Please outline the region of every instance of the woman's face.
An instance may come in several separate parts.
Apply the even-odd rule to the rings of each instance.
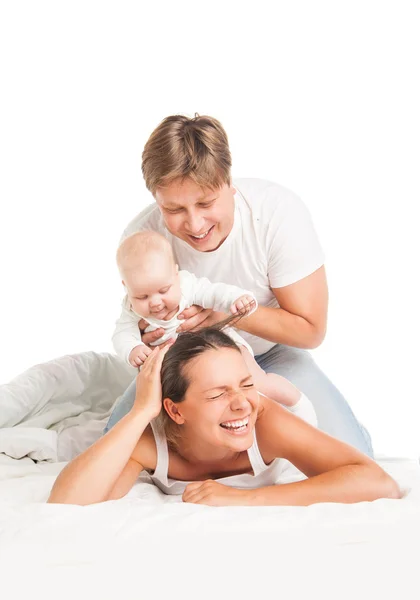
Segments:
[[[181,239],[197,250],[204,252],[211,252],[218,248],[230,233],[234,220],[234,195],[236,191],[233,187],[225,184],[216,191],[201,188],[190,179],[176,180],[164,188],[159,188],[154,195],[160,210],[166,227],[171,234]]]
[[[247,449],[253,444],[253,432],[257,416],[259,400],[258,394],[241,353],[233,348],[219,348],[215,350],[208,350],[192,361],[187,366],[186,374],[191,383],[188,388],[184,400],[176,406],[185,421],[183,425],[186,433],[190,430],[195,439],[200,439],[206,445],[229,449],[238,453]]]

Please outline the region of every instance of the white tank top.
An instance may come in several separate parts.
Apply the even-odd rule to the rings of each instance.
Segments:
[[[219,478],[214,480],[222,484],[241,489],[253,489],[281,483],[289,483],[305,479],[305,475],[286,459],[276,458],[269,466],[265,464],[260,453],[254,428],[254,438],[253,445],[247,450],[253,474],[247,473]],[[155,485],[168,495],[182,495],[187,485],[193,482],[175,480],[168,477],[169,456],[166,436],[162,422],[153,419],[150,423],[155,439],[157,451],[157,461],[156,468],[151,477]]]

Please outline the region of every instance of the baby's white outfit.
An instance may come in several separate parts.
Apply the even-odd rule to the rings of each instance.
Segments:
[[[159,345],[171,338],[177,338],[176,330],[184,320],[179,320],[178,316],[184,309],[196,304],[203,307],[230,314],[230,308],[233,302],[243,295],[249,295],[255,300],[255,307],[247,314],[252,314],[258,306],[255,295],[251,292],[232,285],[221,283],[213,283],[203,277],[199,278],[186,270],[179,271],[181,295],[178,312],[168,321],[155,319],[150,316],[146,318],[136,313],[132,308],[128,296],[124,297],[122,304],[122,311],[115,328],[112,339],[116,353],[125,361],[129,363],[129,355],[136,346],[143,344],[138,326],[138,321],[142,318],[150,324],[145,330],[145,334],[162,327],[165,331],[164,335],[151,345]],[[245,346],[253,357],[252,348],[231,326],[222,330],[239,345]]]
[[[290,483],[302,480],[307,477],[287,460],[282,458],[277,458],[268,465],[264,463],[257,442],[255,427],[253,445],[247,450],[249,459],[253,472],[219,478],[216,482],[240,489],[253,489],[278,484]],[[150,479],[167,495],[182,495],[187,485],[193,482],[175,480],[168,478],[169,455],[166,436],[162,422],[155,418],[150,422],[155,439],[157,450],[157,461],[156,468]]]

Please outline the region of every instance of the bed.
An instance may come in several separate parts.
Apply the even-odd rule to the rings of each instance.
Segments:
[[[377,457],[378,462],[399,482],[404,491],[403,500],[381,500],[350,505],[320,504],[307,507],[235,507],[217,508],[184,504],[179,497],[164,496],[144,471],[128,495],[120,500],[86,507],[51,505],[45,503],[56,476],[69,460],[94,442],[101,433],[114,404],[136,373],[113,355],[87,352],[57,359],[31,368],[0,388],[0,563],[3,598],[139,598],[145,595],[202,598],[277,595],[287,598],[321,597],[326,598],[356,598],[420,597],[420,587],[416,570],[420,547],[420,471],[418,461],[412,458]]]

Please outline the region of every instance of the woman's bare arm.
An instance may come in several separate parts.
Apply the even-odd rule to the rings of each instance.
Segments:
[[[86,505],[105,501],[112,498],[111,493],[118,483],[118,493],[113,497],[120,497],[126,494],[131,488],[143,467],[140,463],[130,458],[144,430],[150,422],[150,418],[146,412],[141,413],[131,412],[124,417],[105,435],[67,465],[57,478],[47,502]]]
[[[264,505],[307,505],[320,502],[333,502],[350,503],[375,500],[379,498],[401,498],[401,493],[397,484],[384,470],[372,460],[354,448],[309,425],[273,401],[264,398],[264,407],[257,425],[257,434],[260,450],[265,460],[269,462],[275,457],[282,457],[288,460],[308,477],[306,480],[256,489],[249,492],[247,504]]]
[[[143,467],[141,448],[147,450],[147,446],[139,441],[149,423],[160,411],[162,406],[160,372],[163,358],[170,346],[156,347],[146,360],[137,379],[135,403],[131,411],[116,424],[109,432],[67,465],[57,478],[50,495],[48,502],[86,505],[121,497],[130,490]]]

